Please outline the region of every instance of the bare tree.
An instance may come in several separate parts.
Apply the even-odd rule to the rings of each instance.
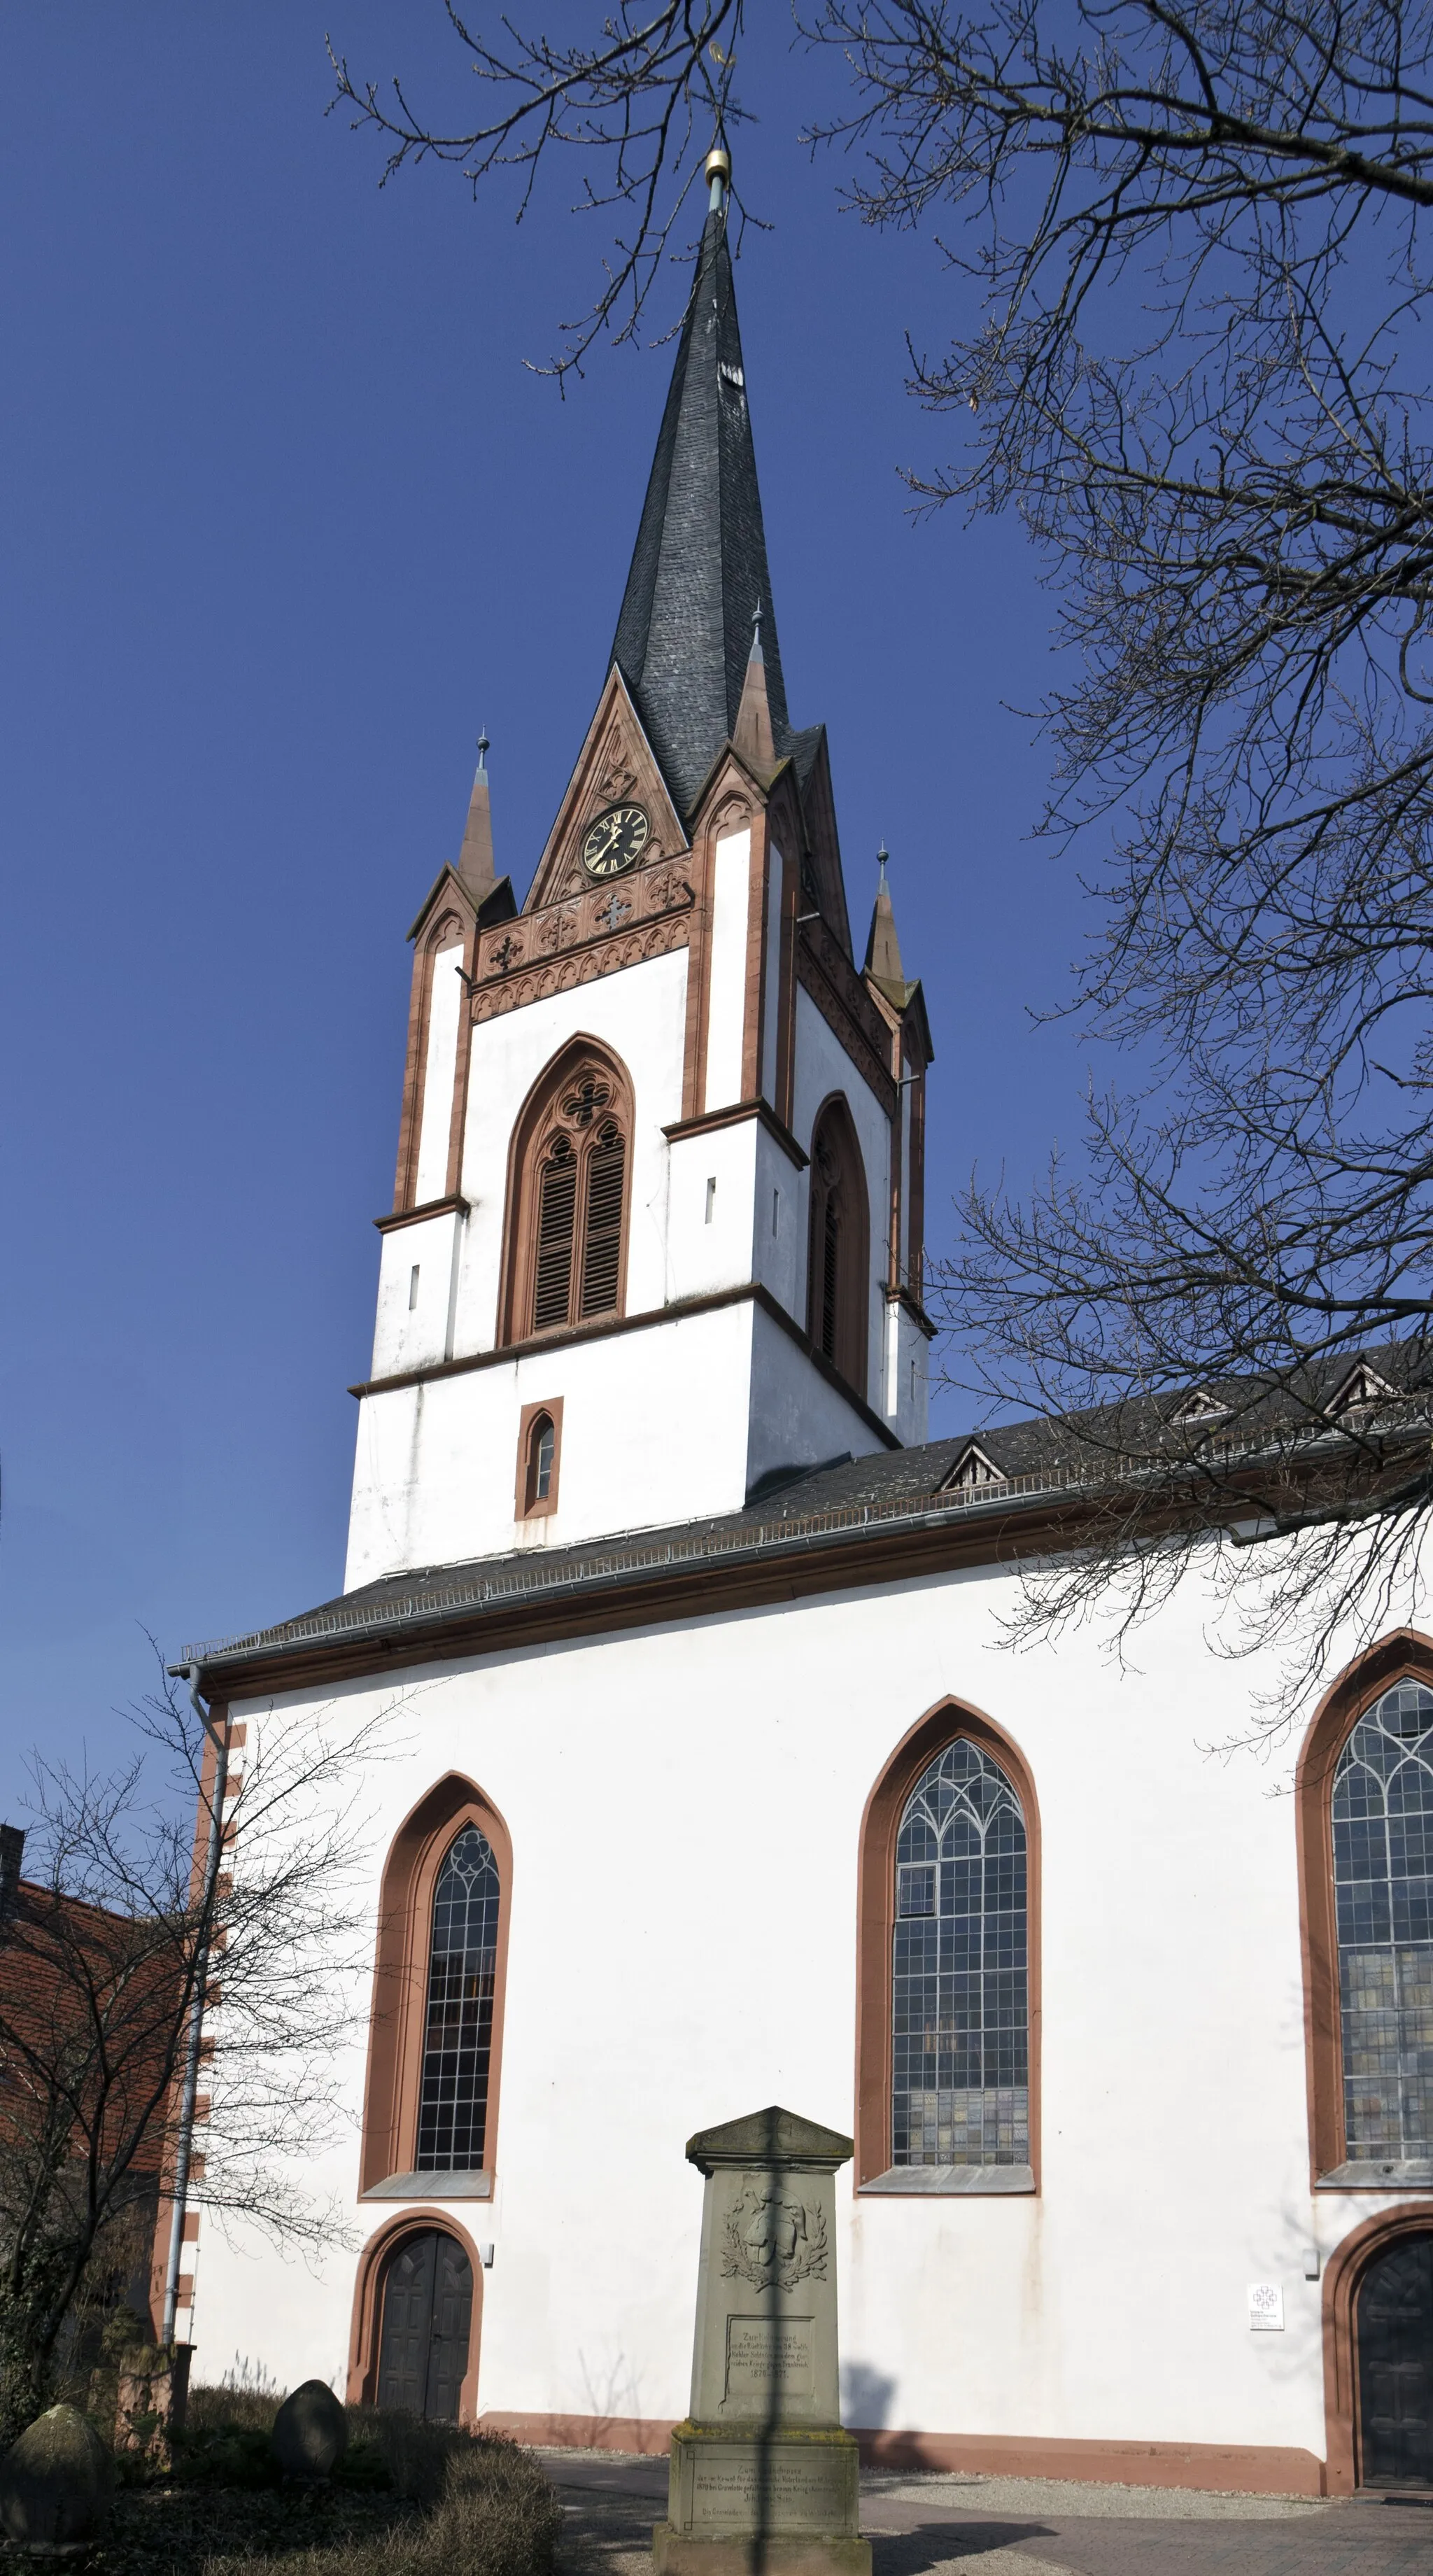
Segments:
[[[613,212],[620,226],[604,265],[603,283],[590,311],[558,326],[563,345],[547,371],[563,381],[605,332],[622,342],[636,331],[659,278],[666,248],[706,146],[725,121],[739,122],[745,112],[729,92],[744,0],[666,0],[653,11],[623,2],[614,17],[594,21],[587,36],[563,45],[504,17],[492,39],[473,32],[453,0],[442,0],[450,23],[482,85],[484,112],[476,125],[433,123],[411,100],[401,76],[384,85],[352,77],[347,60],[328,46],[336,78],[335,107],[352,109],[354,124],[374,129],[386,144],[383,184],[409,163],[431,158],[459,165],[473,188],[515,172],[517,220],[527,212],[542,171],[565,150],[581,156],[581,206],[593,213]]]
[[[0,2444],[47,2404],[77,2320],[127,2295],[147,2305],[155,2229],[173,2193],[181,2146],[182,2070],[197,2001],[204,2013],[202,2126],[187,2188],[196,2202],[301,2249],[316,2249],[341,2227],[338,2215],[295,2182],[302,2160],[334,2136],[341,2116],[328,2069],[358,2004],[363,1908],[356,1881],[363,1832],[352,1789],[356,1756],[376,1757],[386,1711],[353,1730],[307,1720],[302,1730],[260,1721],[230,1768],[220,1871],[206,1872],[202,1860],[218,1822],[203,1727],[168,1681],[139,1714],[145,1748],[111,1776],[97,1778],[37,1760],[26,1875],[8,1889],[0,1929]]]
[[[938,1271],[935,1300],[962,1351],[950,1373],[988,1400],[1053,1411],[1082,1544],[1028,1595],[1037,1623],[1120,1597],[1122,1624],[1151,1604],[1212,1534],[1247,1614],[1242,1642],[1298,1636],[1305,1676],[1349,1630],[1414,1605],[1433,1482],[1428,1426],[1433,1048],[1428,1031],[1433,797],[1433,466],[1427,433],[1428,211],[1433,205],[1433,14],[1401,0],[989,0],[977,13],[937,0],[819,0],[796,40],[841,58],[847,105],[812,121],[809,139],[846,148],[849,203],[877,228],[941,224],[953,302],[951,345],[912,362],[911,392],[957,435],[947,465],[914,478],[918,506],[1018,511],[1044,560],[1056,600],[1061,679],[1042,712],[1056,765],[1044,832],[1085,845],[1100,924],[1069,1003],[1093,1035],[1135,1052],[1131,1090],[1092,1095],[1084,1149],[1029,1199],[972,1187],[961,1254]],[[391,138],[390,168],[427,149],[464,161],[476,186],[514,155],[530,189],[541,161],[573,143],[600,174],[586,201],[626,213],[607,292],[571,338],[565,364],[617,315],[630,331],[651,292],[699,109],[734,118],[742,9],[622,11],[561,51],[513,26],[479,45],[449,10],[492,111],[488,123],[444,138],[341,78],[342,94]],[[1342,1403],[1354,1355],[1382,1349],[1380,1405]]]

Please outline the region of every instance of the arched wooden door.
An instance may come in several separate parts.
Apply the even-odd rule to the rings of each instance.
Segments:
[[[1433,2232],[1399,2236],[1364,2272],[1357,2295],[1360,2478],[1364,2486],[1433,2488]]]
[[[457,2421],[462,2384],[467,2372],[473,2301],[473,2280],[470,2260],[457,2240],[444,2231],[430,2230],[404,2238],[390,2259],[384,2278],[380,2338],[377,2402],[381,2409],[406,2411],[429,2420]]]

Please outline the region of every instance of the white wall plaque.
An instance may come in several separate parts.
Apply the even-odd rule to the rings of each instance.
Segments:
[[[1247,2292],[1249,2325],[1251,2330],[1283,2330],[1285,2324],[1282,2287],[1278,2283],[1249,2283]]]

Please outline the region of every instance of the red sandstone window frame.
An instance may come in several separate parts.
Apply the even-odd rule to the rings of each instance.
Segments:
[[[398,1829],[384,1865],[381,1883],[359,2172],[359,2198],[396,2176],[413,2175],[412,2201],[451,2203],[442,2173],[415,2174],[435,1883],[451,1844],[468,1824],[477,1825],[492,1849],[500,1883],[483,2173],[496,2175],[504,2013],[512,1879],[512,1841],[499,1811],[472,1780],[450,1773],[430,1788]]]
[[[531,1088],[514,1125],[509,1155],[498,1328],[499,1347],[534,1337],[532,1314],[536,1277],[539,1177],[543,1155],[561,1123],[561,1096],[589,1074],[606,1080],[612,1095],[602,1115],[621,1129],[625,1150],[615,1305],[586,1321],[591,1325],[614,1321],[625,1313],[634,1141],[633,1084],[625,1066],[613,1050],[591,1035],[579,1033],[552,1057]],[[584,1320],[580,1317],[543,1329],[544,1340],[575,1329]],[[580,1232],[574,1232],[573,1277],[580,1277],[583,1248]]]
[[[1339,1757],[1355,1725],[1384,1692],[1402,1679],[1417,1680],[1433,1689],[1433,1640],[1413,1628],[1393,1631],[1347,1667],[1323,1698],[1305,1736],[1296,1771],[1295,1797],[1303,1968],[1311,2190],[1346,2162],[1343,2062],[1332,1824],[1332,1791]],[[1383,2183],[1353,2181],[1336,2185],[1340,2192],[1402,2191],[1419,2187],[1391,2180]],[[1424,2205],[1424,2225],[1433,2226],[1432,2189]]]
[[[556,1397],[526,1404],[521,1409],[516,1465],[515,1519],[531,1520],[553,1515],[558,1508],[564,1398]],[[551,1423],[554,1437],[548,1491],[544,1498],[535,1493],[535,1460],[532,1453],[537,1426],[545,1420]]]
[[[844,1094],[836,1092],[824,1099],[813,1123],[809,1165],[807,1259],[807,1335],[814,1347],[865,1402],[868,1397],[869,1367],[870,1208],[868,1183],[855,1123]],[[826,1352],[820,1304],[825,1265],[818,1261],[826,1208],[832,1196],[838,1200],[836,1257],[834,1349]],[[822,1170],[822,1150],[835,1164],[836,1181],[829,1185]]]
[[[896,1849],[905,1802],[929,1765],[949,1743],[966,1738],[1000,1765],[1021,1803],[1027,1840],[1027,1940],[1030,2164],[1036,2195],[1041,2190],[1041,1827],[1033,1775],[1018,1745],[998,1722],[970,1704],[947,1696],[924,1714],[901,1739],[870,1791],[861,1821],[858,1860],[855,2109],[855,2190],[892,2171],[893,2014],[892,1995],[896,1889]],[[913,2180],[909,2196],[926,2196]],[[881,2196],[903,2196],[888,2184]]]
[[[474,2279],[468,2362],[459,2397],[459,2423],[472,2430],[478,2422],[478,2389],[483,2293],[483,2269],[480,2250],[461,2221],[454,2216],[450,2203],[440,2209],[407,2210],[380,2225],[363,2246],[358,2262],[352,2310],[346,2393],[348,2405],[376,2405],[382,2326],[382,2293],[389,2262],[408,2237],[430,2232],[435,2227],[457,2239],[469,2259]]]

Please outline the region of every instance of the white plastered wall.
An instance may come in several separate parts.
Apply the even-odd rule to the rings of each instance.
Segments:
[[[373,1355],[374,1377],[431,1365],[451,1356],[462,1220],[456,1211],[387,1230],[383,1236]]]
[[[756,1120],[748,1119],[676,1141],[670,1148],[668,1211],[668,1295],[673,1299],[716,1293],[750,1281],[752,1274],[752,1213],[758,1130]]]
[[[345,1590],[410,1566],[454,1563],[506,1553],[521,1545],[553,1548],[599,1535],[739,1509],[745,1496],[753,1307],[740,1303],[590,1340],[566,1341],[473,1370],[369,1395],[361,1402]],[[564,1404],[557,1511],[532,1523],[516,1519],[517,1450],[522,1407],[559,1398]]]
[[[765,954],[765,982],[761,1056],[760,1094],[774,1106],[776,1101],[779,1057],[781,918],[785,865],[782,853],[768,835],[766,864],[767,870],[766,915],[764,930]]]
[[[1212,1658],[1202,1635],[1208,1605],[1191,1586],[1143,1637],[1139,1671],[1119,1672],[1086,1634],[1016,1657],[996,1641],[1008,1579],[975,1571],[415,1673],[394,1719],[393,1757],[370,1774],[371,1879],[401,1817],[449,1769],[473,1778],[506,1819],[514,1854],[496,2199],[459,2214],[497,2253],[484,2287],[479,2404],[489,2413],[678,2418],[686,2405],[701,2189],[681,2150],[693,2130],[775,2101],[842,2130],[852,2125],[856,1862],[861,1809],[908,1727],[949,1693],[989,1712],[1021,1747],[1040,1800],[1043,1860],[1043,2153],[1040,2197],[853,2198],[849,2165],[839,2179],[841,2308],[850,2422],[1025,2439],[1140,2440],[1324,2449],[1319,2284],[1304,2279],[1304,2245],[1330,2246],[1371,2204],[1310,2201],[1294,1807],[1250,1757],[1210,1761],[1200,1745],[1239,1731],[1267,1674]],[[241,2353],[288,2383],[340,2373],[347,2349],[355,2256],[333,2251],[316,2281],[257,2246],[231,2252],[206,2220],[199,2252],[196,2377],[212,2378]],[[355,2205],[355,2140],[304,2179],[336,2190],[364,2234],[394,2216],[393,2203]],[[1283,2285],[1286,2331],[1250,2334],[1245,2289],[1255,2279]],[[362,2104],[363,2032],[335,2067],[350,2113]],[[338,1714],[355,1718],[403,1686],[340,1688]]]
[[[460,976],[463,952],[460,941],[441,950],[433,959],[418,1154],[414,1185],[414,1203],[421,1205],[446,1195],[456,1061],[463,987]]]
[[[764,1475],[777,1467],[818,1464],[848,1453],[853,1457],[866,1455],[882,1446],[876,1435],[835,1386],[814,1370],[805,1354],[767,1313],[754,1311],[747,1474],[748,1490]]]
[[[712,911],[709,953],[704,1108],[709,1112],[733,1105],[742,1099],[749,947],[751,834],[749,828],[717,839],[714,853]]]
[[[517,1118],[534,1085],[558,1051],[581,1032],[596,1037],[621,1058],[632,1081],[635,1110],[626,1304],[632,1314],[660,1307],[665,1297],[667,1148],[661,1129],[681,1117],[688,953],[682,949],[615,972],[482,1023],[473,1029],[463,1164],[463,1193],[469,1202],[458,1294],[455,1349],[459,1355],[495,1347],[510,1139]]]
[[[390,1230],[384,1237],[372,1373],[380,1388],[360,1405],[345,1588],[419,1564],[446,1564],[739,1509],[751,1482],[770,1468],[876,1446],[869,1428],[772,1322],[746,1306],[573,1341],[416,1385],[383,1388],[384,1378],[496,1351],[511,1133],[531,1090],[558,1052],[581,1033],[609,1046],[625,1065],[633,1087],[634,1123],[625,1315],[633,1318],[760,1281],[798,1323],[805,1320],[807,1180],[754,1117],[669,1143],[663,1131],[681,1117],[689,960],[680,950],[483,1022],[473,1030],[461,1188],[469,1209]],[[888,1126],[825,1023],[801,995],[796,1113],[808,1140],[820,1100],[839,1087],[852,1103],[875,1206],[883,1205]],[[516,1519],[516,1447],[523,1404],[564,1399],[558,1512],[529,1524]],[[880,1406],[892,1362],[881,1341],[880,1226],[872,1224],[873,1402]],[[749,834],[718,845],[741,888],[743,924]]]

